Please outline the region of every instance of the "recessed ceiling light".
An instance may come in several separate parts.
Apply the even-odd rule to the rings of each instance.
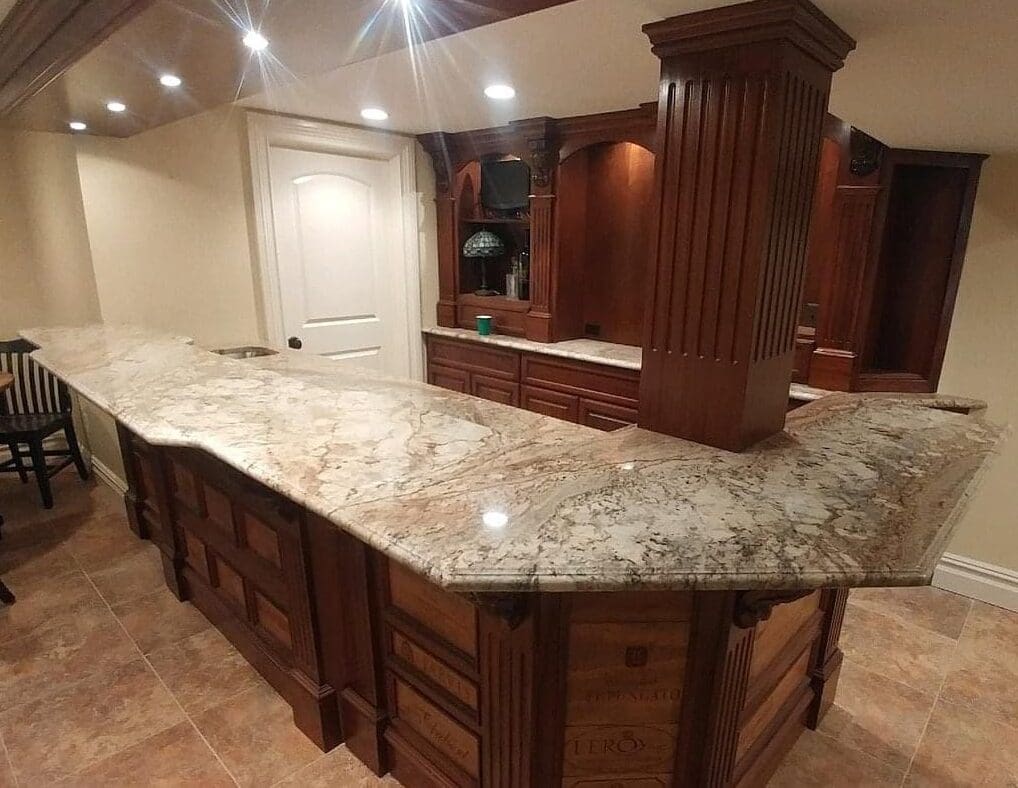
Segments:
[[[485,88],[484,93],[488,98],[498,100],[509,100],[515,97],[516,93],[515,89],[511,86],[503,84],[494,84]]]
[[[373,121],[383,121],[388,119],[389,117],[388,113],[383,109],[375,107],[369,107],[361,110],[360,114],[363,119]]]
[[[119,113],[124,112],[127,108],[125,104],[120,101],[114,100],[107,103],[106,107],[110,112]]]
[[[69,128],[74,131],[83,131],[87,129],[87,124],[81,121],[72,121],[68,123]]]
[[[162,74],[159,80],[163,86],[172,88],[179,87],[182,83],[181,77],[171,74]]]
[[[243,38],[243,42],[246,46],[255,51],[261,51],[267,48],[269,42],[263,35],[256,31],[252,30],[247,33]]]

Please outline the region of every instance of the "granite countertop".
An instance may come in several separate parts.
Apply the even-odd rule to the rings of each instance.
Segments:
[[[631,427],[608,434],[420,383],[339,369],[329,360],[295,352],[241,361],[226,359],[169,337],[129,327],[24,330],[23,335],[40,346],[35,358],[74,388],[152,443],[202,449],[294,500],[443,586],[458,591],[784,588],[926,584],[978,476],[1002,434],[980,416],[953,412],[980,407],[980,402],[948,397],[829,395],[791,412],[785,432],[739,455]]]
[[[495,334],[483,336],[470,329],[439,327],[423,328],[423,333],[434,336],[497,346],[517,350],[543,354],[638,371],[642,369],[642,348],[590,339],[576,339],[547,343],[543,343],[512,336]],[[800,384],[792,383],[789,394],[791,399],[806,402],[814,400],[833,392]]]

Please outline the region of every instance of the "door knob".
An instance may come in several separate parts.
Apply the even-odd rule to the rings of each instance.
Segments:
[[[287,343],[288,347],[292,349],[298,349],[298,350],[302,348],[302,341],[298,336],[292,336],[288,338]]]

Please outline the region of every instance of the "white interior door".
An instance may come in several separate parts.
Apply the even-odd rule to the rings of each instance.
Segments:
[[[346,364],[361,366],[400,376],[411,376],[406,271],[400,242],[402,217],[398,161],[274,147],[268,149],[272,215],[282,323],[285,337],[298,337],[304,351],[324,355]]]

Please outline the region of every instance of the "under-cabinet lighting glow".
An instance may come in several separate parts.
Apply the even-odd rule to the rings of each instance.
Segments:
[[[255,51],[261,51],[267,48],[269,43],[265,37],[257,31],[251,30],[244,36],[243,41],[246,46]]]
[[[488,98],[496,100],[508,100],[513,99],[516,95],[515,89],[511,86],[504,84],[494,84],[485,88],[484,93]]]

